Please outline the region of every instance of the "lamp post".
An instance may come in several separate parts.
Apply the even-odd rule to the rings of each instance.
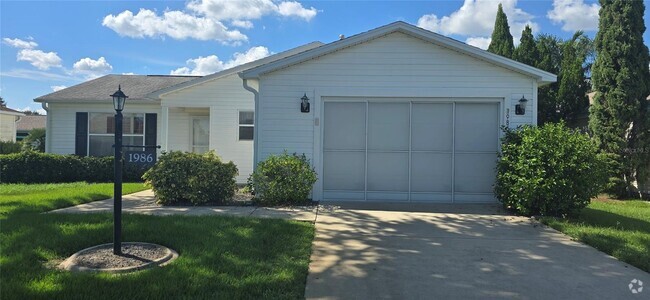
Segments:
[[[114,235],[113,252],[116,256],[121,254],[121,224],[122,202],[122,157],[123,119],[122,111],[124,107],[126,99],[128,98],[121,90],[121,86],[118,86],[118,90],[114,94],[110,95],[113,99],[114,108],[116,112],[115,117],[115,127],[114,131],[115,137],[115,143],[114,147],[115,151],[114,166]]]

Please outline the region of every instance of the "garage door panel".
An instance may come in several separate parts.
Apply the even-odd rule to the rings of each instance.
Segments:
[[[496,153],[478,154],[464,154],[456,153],[455,158],[455,191],[459,193],[492,193],[495,176],[496,159],[497,159]]]
[[[476,152],[479,151],[495,151],[498,146],[498,132],[499,128],[498,107],[498,103],[457,103],[455,111],[455,151],[461,152],[466,151]]]
[[[332,149],[337,150],[365,150],[366,118],[366,103],[362,102],[326,102],[324,111],[326,118],[324,125],[324,149],[328,150]]]
[[[411,149],[415,151],[429,150],[432,151],[451,151],[453,138],[453,103],[412,103],[412,121],[411,130],[412,134],[411,141],[412,144]]]
[[[408,192],[408,153],[368,153],[368,176],[368,191],[385,191]]]
[[[323,178],[324,190],[340,190],[361,191],[365,191],[365,152],[346,152],[342,151],[330,152],[325,151],[324,155]]]
[[[369,103],[368,108],[368,150],[380,150],[384,151],[399,150],[409,150],[409,103]]]
[[[447,203],[452,203],[453,200],[451,192],[447,193],[428,193],[416,192],[412,192],[410,196],[410,200],[413,202],[424,202]]]
[[[452,180],[451,176],[452,168],[452,153],[419,153],[412,153],[411,164],[411,192],[447,192],[451,193],[452,189]]]

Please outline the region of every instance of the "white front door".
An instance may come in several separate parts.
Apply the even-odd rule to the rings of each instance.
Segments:
[[[492,190],[495,162],[497,158],[499,127],[499,103],[495,102],[415,101],[368,101],[351,99],[351,101],[326,101],[324,105],[323,160],[323,199],[328,200],[363,200],[449,202],[494,202]]]
[[[192,152],[197,153],[206,153],[209,149],[209,117],[193,117],[191,127],[191,148]]]

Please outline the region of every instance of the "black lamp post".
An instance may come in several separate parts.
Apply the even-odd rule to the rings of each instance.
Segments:
[[[118,90],[114,94],[110,95],[113,99],[114,108],[116,112],[115,117],[115,128],[114,130],[115,138],[114,179],[114,239],[113,252],[116,256],[121,254],[121,223],[122,201],[122,157],[123,119],[122,111],[124,107],[126,99],[128,98],[121,90],[121,86],[118,86]]]

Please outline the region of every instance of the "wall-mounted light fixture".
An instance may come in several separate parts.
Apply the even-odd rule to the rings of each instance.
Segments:
[[[523,94],[522,97],[518,102],[520,103],[515,106],[515,114],[518,115],[525,115],[526,103],[528,102],[528,98],[527,100]]]
[[[303,113],[309,113],[310,111],[310,106],[309,99],[306,95],[306,92],[302,98],[301,97],[301,102],[300,111]]]

